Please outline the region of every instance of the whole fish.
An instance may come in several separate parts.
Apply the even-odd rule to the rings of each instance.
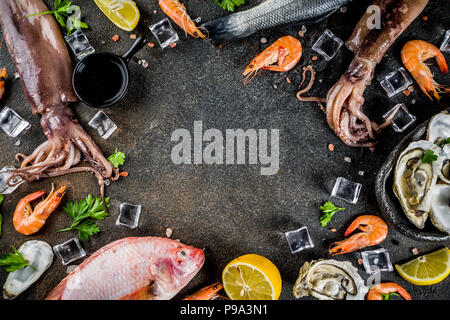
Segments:
[[[118,240],[107,245],[94,253],[62,280],[54,290],[53,289],[45,300],[168,300],[175,296],[182,288],[186,286],[202,267],[205,259],[203,251],[198,249],[167,238],[151,237],[132,237]]]
[[[252,9],[234,14],[205,23],[203,27],[207,29],[209,37],[214,43],[219,43],[239,38],[244,38],[256,32],[266,29],[295,22],[306,24],[314,23],[324,19],[338,9],[352,0],[266,0]]]

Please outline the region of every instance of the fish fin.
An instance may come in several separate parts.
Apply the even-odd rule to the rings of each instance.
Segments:
[[[131,293],[124,296],[119,299],[121,300],[156,300],[158,295],[157,294],[157,286],[156,284],[153,280],[150,284]]]
[[[241,24],[237,18],[238,13],[227,16],[205,23],[200,27],[206,28],[209,38],[213,44],[218,45],[223,43],[229,41],[236,39],[244,38],[252,34],[254,32],[250,30],[244,30]],[[340,8],[337,8],[316,17],[295,22],[296,23],[286,24],[287,26],[298,25],[307,25],[317,23],[327,18]]]

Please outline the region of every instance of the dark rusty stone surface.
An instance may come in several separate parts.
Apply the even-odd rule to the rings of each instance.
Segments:
[[[311,50],[312,45],[327,27],[343,40],[347,38],[370,1],[360,0],[348,6],[347,13],[337,12],[323,22],[307,28],[306,36],[301,40],[305,54],[297,67],[286,74],[264,71],[246,86],[240,81],[243,69],[257,53],[285,34],[296,36],[301,26],[282,27],[256,34],[242,41],[233,42],[219,51],[206,42],[184,37],[183,32],[177,28],[182,39],[174,49],[144,48],[130,64],[131,86],[125,98],[115,106],[104,110],[120,128],[106,141],[86,125],[97,110],[78,103],[72,106],[83,126],[107,156],[117,148],[127,153],[127,161],[123,168],[131,174],[106,188],[106,193],[113,199],[109,218],[99,223],[102,233],[82,243],[88,254],[117,239],[129,236],[164,236],[167,226],[173,230],[172,238],[206,249],[207,261],[198,276],[181,292],[181,296],[220,279],[223,267],[232,259],[245,253],[257,253],[267,257],[277,265],[283,277],[282,299],[293,299],[292,288],[300,268],[306,260],[330,258],[327,250],[330,243],[343,238],[345,229],[354,218],[363,213],[380,214],[373,188],[376,174],[390,152],[406,133],[397,135],[390,127],[379,135],[380,145],[375,153],[343,145],[328,127],[323,112],[314,103],[299,103],[294,94],[301,79],[302,67],[312,63],[321,82],[316,83],[311,93],[322,97],[346,69],[353,55],[343,47],[334,59],[327,63],[321,56],[315,63],[310,59],[317,54]],[[224,132],[229,128],[280,129],[280,172],[268,177],[259,175],[260,165],[173,165],[170,159],[172,130],[186,128],[192,131],[194,120],[202,120],[204,129],[216,128]],[[99,195],[95,178],[86,174],[75,174],[61,178],[22,185],[13,195],[7,196],[1,208],[4,218],[0,247],[1,254],[31,239],[44,240],[53,246],[75,236],[76,232],[56,233],[70,224],[70,218],[59,208],[36,235],[26,237],[17,233],[12,226],[12,214],[19,199],[36,190],[50,190],[52,182],[69,181],[72,187],[65,200],[77,200],[89,194]],[[0,168],[13,163],[16,152],[30,153],[37,145],[45,140],[37,116],[32,115],[18,80],[13,79],[14,67],[6,47],[2,46],[0,53],[0,65],[8,68],[7,92],[0,105],[11,107],[32,124],[31,130],[22,139],[21,146],[14,146],[15,140],[0,132]],[[419,17],[392,47],[376,70],[376,78],[401,66],[400,49],[407,40],[422,39],[440,45],[445,30],[450,28],[447,2],[432,0],[423,14],[429,17],[428,22]],[[381,122],[383,114],[397,103],[404,102],[420,123],[441,110],[443,106],[430,102],[414,84],[415,91],[408,97],[401,94],[389,99],[375,80],[365,93],[365,109],[374,121]],[[84,19],[91,27],[86,33],[96,50],[124,53],[133,42],[128,33],[117,29],[91,1],[74,1],[81,5]],[[330,198],[331,188],[338,175],[363,183],[360,201],[354,206],[333,199],[334,204],[346,207],[346,211],[337,214],[327,228],[320,227],[318,206]],[[413,241],[391,228],[388,237],[381,245],[389,250],[393,263],[405,262],[413,257],[411,250],[416,247],[423,254],[450,244]],[[382,273],[382,281],[396,281],[408,290],[415,299],[450,299],[450,279],[433,286],[417,287],[402,280],[396,273]],[[42,299],[66,274],[66,269],[57,258],[39,281],[21,295],[20,299]],[[291,254],[283,233],[304,225],[308,227],[315,245],[314,249],[295,255]],[[138,229],[132,230],[115,225],[119,204],[124,201],[144,205]],[[155,1],[138,1],[142,19],[135,33],[144,34],[154,41],[147,27],[165,17]],[[204,22],[227,14],[210,0],[191,0],[185,2],[192,17],[201,16]],[[437,81],[449,85],[449,78],[439,73],[434,63],[431,67]],[[357,263],[358,253],[336,257]],[[147,60],[150,66],[146,69],[137,63],[138,58]],[[248,0],[242,10],[257,4],[257,0]],[[7,273],[0,270],[0,284],[4,283]],[[115,33],[121,37],[117,44],[110,39]],[[335,144],[335,152],[330,152],[327,147],[329,143]],[[268,38],[268,44],[260,44],[261,37]],[[345,162],[343,157],[351,157],[352,163]],[[368,278],[360,265],[361,276]],[[285,81],[287,75],[293,84]]]

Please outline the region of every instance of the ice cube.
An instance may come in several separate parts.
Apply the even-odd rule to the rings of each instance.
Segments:
[[[116,124],[102,111],[100,111],[89,121],[89,126],[95,129],[96,129],[100,136],[104,139],[108,139],[117,128]]]
[[[302,227],[298,229],[293,231],[289,231],[285,233],[285,235],[291,251],[293,254],[298,253],[304,250],[314,248],[314,245],[308,231],[307,227]]]
[[[386,75],[380,82],[381,85],[386,92],[389,98],[402,91],[406,90],[413,82],[406,70],[402,66],[400,68]]]
[[[320,54],[324,57],[326,61],[331,61],[337,53],[344,43],[342,40],[337,37],[327,28],[320,37],[315,43],[312,48],[312,49]]]
[[[361,252],[364,267],[367,273],[372,274],[383,271],[388,272],[393,272],[393,267],[391,263],[389,254],[387,250],[381,247],[380,249]]]
[[[14,167],[10,166],[6,166],[0,170],[0,194],[10,194],[16,190],[20,184],[24,183],[23,179],[17,176],[10,180],[10,184],[7,183],[9,177],[13,174],[9,171],[16,169]]]
[[[95,50],[91,45],[88,40],[86,36],[81,29],[80,29],[68,36],[65,36],[65,39],[74,54],[78,59],[82,59],[85,56],[91,54],[95,52]]]
[[[135,205],[128,203],[122,203],[120,206],[118,220],[117,218],[116,225],[121,225],[126,226],[132,229],[136,228],[138,226],[141,210],[141,205]]]
[[[353,204],[356,204],[358,200],[362,186],[360,183],[354,182],[342,177],[338,177],[333,188],[331,195],[333,197],[335,197]]]
[[[179,37],[176,31],[173,29],[169,19],[165,18],[159,22],[149,27],[151,32],[157,40],[162,49],[163,49],[169,46],[179,40]]]
[[[7,107],[5,107],[0,113],[0,126],[7,135],[11,137],[15,138],[22,134],[32,126],[13,110]]]
[[[53,249],[58,257],[62,260],[63,265],[66,265],[83,257],[86,256],[86,253],[82,247],[78,239],[79,238],[73,238],[61,244],[54,246]]]
[[[450,30],[447,30],[445,34],[444,40],[443,41],[440,47],[440,51],[445,52],[450,52]]]
[[[406,104],[399,104],[395,106],[385,114],[383,116],[384,119],[387,119],[392,113],[398,109],[398,110],[395,115],[392,119],[391,121],[391,125],[392,127],[395,131],[400,133],[404,131],[409,127],[416,121],[416,117],[410,113],[405,105]]]

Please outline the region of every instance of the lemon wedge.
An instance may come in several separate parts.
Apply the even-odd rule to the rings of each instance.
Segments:
[[[434,252],[414,259],[401,265],[395,265],[395,267],[400,276],[407,281],[416,285],[431,285],[443,281],[450,273],[450,251],[447,247]]]
[[[140,13],[137,7],[135,2],[130,0],[94,0],[94,1],[103,13],[117,26],[122,29],[126,31],[131,31],[135,28],[139,21],[140,17]]]
[[[233,300],[277,300],[281,294],[282,282],[280,273],[276,266],[268,259],[259,255],[253,254],[247,254],[231,261],[224,269],[222,275],[222,279],[225,291],[229,298]]]

